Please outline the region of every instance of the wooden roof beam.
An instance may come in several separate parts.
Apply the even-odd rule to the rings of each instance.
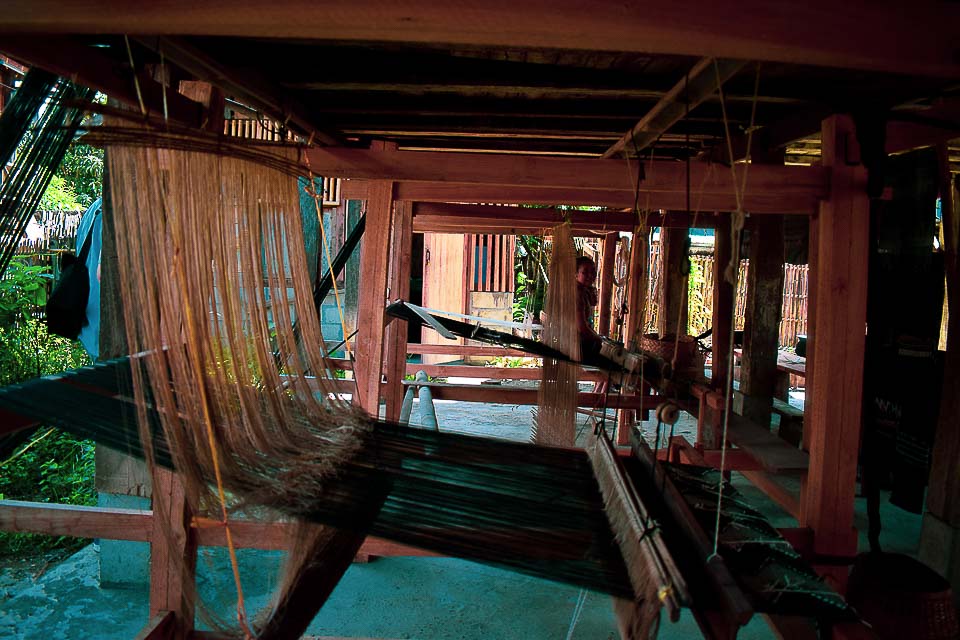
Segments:
[[[716,60],[712,58],[703,58],[696,63],[691,70],[660,99],[634,127],[608,149],[601,157],[609,158],[619,155],[637,154],[645,148],[656,141],[658,137],[684,118],[690,111],[714,94],[720,86],[743,68],[746,63],[739,60]]]
[[[389,180],[398,182],[397,200],[456,202],[589,204],[631,209],[637,201],[641,208],[679,210],[686,209],[686,169],[683,163],[668,161],[645,163],[646,179],[636,188],[636,163],[612,160],[517,155],[400,151],[372,151],[355,149],[327,147],[308,149],[310,168],[318,175],[366,180]],[[754,165],[750,170],[745,206],[748,211],[811,214],[828,188],[822,167]],[[735,211],[732,176],[729,169],[704,163],[692,163],[690,182],[695,190],[691,195],[691,203],[702,211]]]
[[[633,231],[638,219],[632,211],[584,211],[537,207],[527,207],[416,202],[414,206],[414,232],[487,233],[536,233],[554,226],[565,219],[571,222],[574,234],[579,235],[618,231]],[[683,213],[672,212],[667,215],[653,214],[647,219],[650,226],[691,227],[691,217]],[[696,226],[700,228],[712,228],[715,224],[713,215],[700,215]]]
[[[79,84],[99,91],[122,103],[139,111],[138,86],[143,103],[149,114],[163,117],[164,88],[144,71],[134,74],[127,64],[120,64],[97,48],[85,45],[69,37],[50,36],[41,39],[33,36],[4,36],[0,45],[3,51],[31,65],[45,69],[62,77],[70,78]],[[166,90],[166,112],[169,119],[189,127],[198,127],[203,120],[205,109],[202,105],[181,95],[173,88]]]
[[[320,129],[315,121],[307,115],[306,108],[287,96],[287,91],[260,74],[246,69],[240,71],[227,67],[182,39],[176,38],[139,38],[140,43],[145,47],[162,52],[165,57],[178,66],[200,79],[207,81],[223,90],[227,94],[244,100],[302,135],[312,137],[316,143],[328,145],[339,145],[343,142],[333,135]]]
[[[955,31],[960,19],[960,6],[946,2],[912,3],[908,21],[900,4],[859,1],[844,4],[798,0],[733,2],[654,0],[646,2],[615,0],[539,0],[521,3],[510,0],[488,0],[468,3],[425,0],[415,3],[399,3],[386,0],[354,0],[326,3],[321,11],[298,0],[209,0],[170,0],[160,3],[131,3],[126,0],[7,0],[0,15],[0,33],[176,34],[300,38],[342,41],[440,43],[497,47],[566,48],[583,50],[641,52],[762,60],[942,77],[960,77],[960,59]]]

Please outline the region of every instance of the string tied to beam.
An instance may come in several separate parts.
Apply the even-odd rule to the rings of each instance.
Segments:
[[[745,194],[755,120],[760,77],[760,66],[758,62],[756,70],[750,122],[747,131],[746,160],[742,180],[738,186],[728,119],[722,88],[718,85],[729,158],[737,207],[731,222],[731,259],[725,271],[724,277],[733,287],[733,291],[737,291],[737,280],[739,275],[740,243],[746,216],[743,205],[743,198]],[[734,352],[735,323],[731,321],[729,335],[727,359],[727,370],[721,444],[720,478],[718,485],[713,546],[713,550],[708,558],[708,562],[718,555],[724,483],[723,477],[726,467],[727,442],[733,391],[732,379]],[[719,80],[719,70],[714,60],[715,71]]]
[[[317,193],[316,184],[316,179],[309,165],[309,154],[304,154],[308,171],[308,184],[305,188],[305,192],[311,196],[318,217],[321,239],[328,270],[331,275],[331,279],[342,332],[347,359],[350,359],[351,347],[346,324],[344,309],[336,279],[336,275],[333,271],[333,261],[331,257],[329,242],[327,238],[322,207],[322,194]]]

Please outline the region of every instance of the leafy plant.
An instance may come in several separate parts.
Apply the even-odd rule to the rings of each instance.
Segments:
[[[515,368],[534,367],[538,366],[538,359],[530,357],[519,357],[497,356],[488,363],[488,366],[503,368]]]
[[[6,271],[0,281],[0,325],[7,326],[23,321],[30,311],[46,304],[48,283],[53,279],[47,267],[40,265],[30,265],[22,258],[14,258],[10,262]]]
[[[52,177],[50,182],[40,201],[39,208],[42,211],[78,211],[83,208],[74,189],[73,185],[67,182],[63,177],[56,175]]]
[[[83,144],[75,143],[69,146],[58,172],[71,187],[81,208],[87,208],[102,193],[102,184],[104,160],[103,150]]]
[[[80,344],[48,333],[45,323],[37,317],[42,306],[46,302],[47,290],[51,277],[48,266],[32,266],[22,259],[14,259],[0,282],[0,385],[6,385],[88,364],[88,359]],[[31,441],[0,462],[0,498],[73,504],[93,504],[95,500],[94,477],[94,444],[55,430],[41,431]],[[80,543],[73,539],[0,532],[0,556],[43,551],[54,548],[73,549]]]
[[[96,504],[96,492],[94,484],[94,442],[78,440],[69,434],[55,429],[37,432],[37,437],[5,461],[0,461],[0,499],[15,499],[39,502],[52,502],[65,504],[92,505]],[[75,538],[4,532],[0,532],[0,557],[42,552],[57,548],[71,551],[86,543]]]
[[[712,326],[712,287],[708,289],[705,279],[704,266],[703,260],[692,259],[690,263],[690,271],[688,279],[688,333],[698,336]]]
[[[524,236],[517,236],[517,246],[515,268],[515,288],[513,308],[514,321],[523,322],[526,314],[534,318],[542,311],[545,297],[549,259],[549,248],[545,246],[543,238],[536,236]]]

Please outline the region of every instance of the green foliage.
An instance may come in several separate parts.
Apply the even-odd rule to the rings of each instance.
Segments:
[[[0,326],[8,326],[24,320],[32,309],[45,306],[47,298],[47,288],[52,276],[49,272],[48,267],[30,265],[22,258],[15,258],[10,261],[7,269],[0,281]]]
[[[549,259],[549,250],[545,245],[543,238],[535,236],[517,236],[517,245],[515,269],[515,289],[513,307],[513,317],[515,321],[522,322],[526,313],[535,318],[543,308],[545,297]]]
[[[55,175],[51,180],[41,199],[39,206],[39,210],[44,211],[80,211],[83,207],[80,202],[72,184],[67,182],[63,177]]]
[[[699,335],[712,326],[712,302],[706,297],[713,292],[707,290],[704,269],[704,264],[702,260],[692,259],[690,263],[690,272],[688,280],[688,334]]]
[[[7,385],[85,365],[89,360],[79,343],[48,334],[45,323],[36,317],[40,305],[45,304],[50,275],[46,266],[34,267],[16,258],[0,282],[0,385]],[[55,430],[40,430],[32,441],[22,446],[6,460],[0,460],[0,498],[72,504],[91,504],[95,503],[93,443]],[[38,552],[53,548],[71,548],[79,544],[72,539],[0,532],[0,556],[30,552]]]
[[[497,356],[488,363],[488,366],[506,368],[526,368],[538,366],[538,359],[530,357],[519,357]]]
[[[96,492],[94,484],[94,442],[78,440],[69,434],[54,429],[38,431],[34,440],[23,447],[6,461],[0,461],[0,499],[11,499],[81,505],[96,505]],[[79,548],[84,542],[74,538],[17,533],[0,532],[0,557],[36,553],[56,548],[72,549]]]
[[[72,189],[81,208],[86,208],[97,198],[101,196],[103,175],[104,157],[103,150],[83,144],[75,143],[69,146],[58,172]]]

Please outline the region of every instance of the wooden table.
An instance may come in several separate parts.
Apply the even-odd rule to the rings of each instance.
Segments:
[[[790,388],[801,388],[805,379],[805,358],[786,351],[778,351],[777,376],[774,396],[788,402]],[[742,354],[742,349],[738,348],[734,351],[738,364]],[[739,379],[739,372],[735,369],[735,379]]]

